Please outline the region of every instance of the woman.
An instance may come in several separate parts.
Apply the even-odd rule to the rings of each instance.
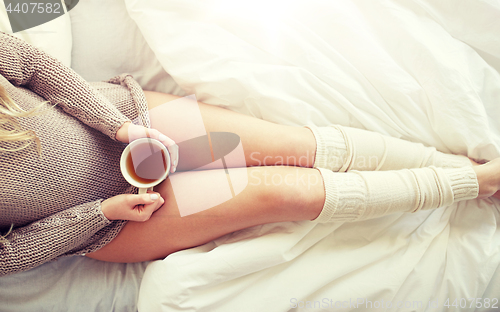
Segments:
[[[71,70],[41,51],[14,37],[0,33],[0,118],[0,171],[0,227],[3,237],[0,246],[0,276],[31,268],[61,256],[84,254],[89,257],[106,261],[129,262],[159,259],[173,252],[199,245],[233,231],[264,223],[305,220],[320,222],[361,220],[396,212],[438,208],[460,200],[493,196],[500,187],[500,163],[496,160],[480,166],[465,157],[439,153],[435,149],[366,131],[343,127],[293,127],[274,124],[215,107],[198,103],[207,132],[230,132],[239,135],[244,149],[249,182],[245,189],[232,199],[201,212],[181,218],[169,178],[147,194],[137,195],[137,189],[128,185],[120,173],[119,159],[130,133],[157,138],[173,153],[174,172],[192,169],[189,158],[175,159],[174,144],[175,133],[161,133],[156,129],[143,130],[151,126],[146,112],[177,97],[153,92],[143,92],[130,76],[115,77],[107,83],[89,84]],[[279,176],[284,183],[253,183],[265,181],[266,175]],[[286,180],[289,175],[308,176],[307,188],[302,179]],[[138,117],[143,117],[141,126],[130,122]],[[293,159],[307,159],[299,168]],[[269,167],[258,167],[263,163]]]

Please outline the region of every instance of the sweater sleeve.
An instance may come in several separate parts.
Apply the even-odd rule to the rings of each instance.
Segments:
[[[105,217],[101,210],[101,205],[102,199],[96,201],[83,204],[70,208],[50,216],[14,230],[5,237],[5,241],[0,244],[0,276],[15,273],[33,268],[76,249],[87,244],[98,231],[113,223]]]
[[[13,85],[26,87],[44,98],[53,104],[57,104],[66,112],[77,118],[88,126],[100,131],[114,140],[117,131],[125,122],[130,120],[124,115],[103,96],[94,89],[81,77],[75,72],[44,52],[18,38],[0,32],[0,74],[10,81]]]

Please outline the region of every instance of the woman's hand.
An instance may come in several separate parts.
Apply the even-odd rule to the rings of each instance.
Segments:
[[[164,204],[164,199],[156,192],[149,191],[147,194],[123,194],[112,197],[105,200],[101,203],[101,210],[108,220],[126,220],[142,222],[149,220],[153,212],[159,209]]]
[[[121,142],[126,143],[130,143],[130,142],[140,138],[151,138],[159,140],[167,149],[170,155],[171,161],[171,173],[175,173],[178,163],[179,155],[178,148],[177,144],[171,139],[163,134],[159,131],[155,129],[149,129],[143,126],[135,125],[130,122],[125,122],[116,133],[116,139]]]

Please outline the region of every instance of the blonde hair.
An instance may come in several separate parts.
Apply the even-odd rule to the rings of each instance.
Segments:
[[[0,237],[0,244],[4,244],[8,242],[7,236],[12,232],[14,226],[13,222],[10,227],[10,228],[6,234],[2,236],[1,234]]]
[[[7,151],[11,152],[23,150],[35,141],[37,148],[37,152],[41,155],[41,146],[40,141],[33,130],[23,130],[16,118],[33,116],[41,113],[40,108],[47,102],[43,102],[28,111],[25,111],[12,100],[7,93],[4,87],[0,85],[0,141],[7,142],[24,142],[20,147],[8,149],[0,147],[0,151]]]
[[[17,148],[8,149],[0,147],[0,151],[6,151],[11,152],[23,150],[35,141],[37,146],[37,151],[41,156],[41,146],[40,141],[33,130],[23,130],[16,118],[33,116],[41,113],[40,108],[47,102],[43,102],[35,107],[27,111],[24,110],[15,103],[8,95],[4,87],[0,85],[0,141],[9,142],[20,142],[24,141],[24,144]],[[4,244],[8,242],[7,237],[12,231],[14,224],[11,224],[10,228],[6,234],[0,236],[0,244]]]

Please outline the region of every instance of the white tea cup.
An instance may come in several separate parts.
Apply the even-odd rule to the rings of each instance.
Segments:
[[[122,153],[120,161],[120,168],[123,175],[127,182],[139,189],[138,194],[143,194],[166,179],[170,171],[171,165],[170,155],[166,147],[158,140],[150,138],[141,138],[135,140],[128,144]]]

